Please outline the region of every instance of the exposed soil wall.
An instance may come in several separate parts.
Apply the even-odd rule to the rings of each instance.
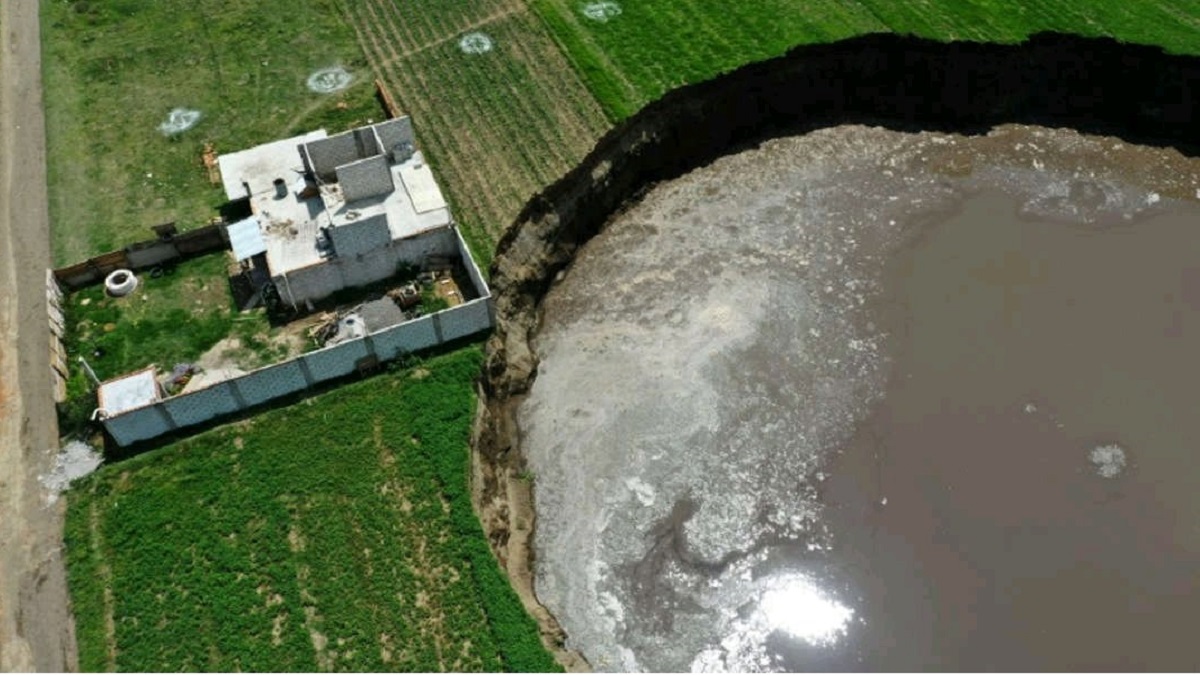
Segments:
[[[564,632],[534,597],[532,585],[532,483],[519,477],[524,467],[515,412],[535,377],[537,361],[530,346],[542,297],[584,243],[600,231],[613,215],[653,183],[676,177],[735,149],[769,138],[845,123],[874,124],[902,130],[933,129],[968,134],[983,133],[996,124],[1015,123],[1074,128],[1082,132],[1118,136],[1134,144],[1172,146],[1191,156],[1200,150],[1194,119],[1200,110],[1200,58],[1169,55],[1156,48],[1054,34],[1040,34],[1019,45],[946,43],[889,35],[866,36],[833,44],[798,48],[776,59],[747,66],[714,80],[674,91],[609,132],[577,168],[531,199],[500,242],[491,272],[497,327],[487,346],[487,360],[479,388],[482,401],[473,438],[476,505],[495,552],[528,607],[541,624],[544,638],[568,668],[586,667],[580,656],[563,650]]]

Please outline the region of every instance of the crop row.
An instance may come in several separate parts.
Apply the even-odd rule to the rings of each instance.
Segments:
[[[426,362],[419,370],[385,375],[185,441],[97,472],[71,494],[66,533],[68,567],[77,614],[82,669],[151,671],[208,670],[325,671],[554,669],[554,663],[540,645],[536,629],[491,556],[469,500],[467,438],[475,401],[470,384],[480,365],[480,349],[470,348]]]
[[[608,124],[601,110],[539,21],[521,3],[432,6],[425,12],[407,2],[402,6],[393,0],[370,0],[342,5],[373,65],[401,107],[413,115],[420,146],[427,152],[466,231],[474,234],[476,254],[491,246],[530,195],[565,172],[586,153]],[[470,32],[483,32],[491,41],[491,51],[471,55],[460,48],[459,39]]]

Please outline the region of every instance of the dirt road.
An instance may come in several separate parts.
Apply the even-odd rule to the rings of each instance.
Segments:
[[[46,302],[45,276],[50,259],[46,185],[45,129],[42,101],[38,0],[9,0],[0,5],[0,259],[0,671],[64,671],[77,669],[76,647],[61,551],[64,501],[47,508],[37,476],[51,469],[58,442],[48,357],[49,333]]]

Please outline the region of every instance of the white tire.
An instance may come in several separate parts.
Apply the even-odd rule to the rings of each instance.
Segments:
[[[124,296],[130,293],[137,287],[138,283],[137,278],[131,270],[123,269],[119,269],[109,274],[105,280],[105,286],[109,295],[116,297]]]

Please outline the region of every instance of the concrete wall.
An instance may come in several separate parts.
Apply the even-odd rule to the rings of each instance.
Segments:
[[[381,148],[384,153],[391,153],[398,144],[406,143],[415,145],[415,136],[410,117],[405,116],[374,125],[374,128],[380,142]],[[402,158],[396,161],[403,161]]]
[[[340,166],[336,170],[337,180],[346,203],[351,203],[357,200],[387,194],[395,189],[387,158],[382,154]]]
[[[325,297],[342,288],[343,284],[340,271],[333,261],[308,266],[273,278],[283,300],[296,307],[302,306],[305,301],[310,299],[315,300]]]
[[[171,431],[172,427],[163,409],[158,405],[153,405],[125,412],[120,415],[106,419],[103,424],[119,446],[126,446],[136,442],[151,439]]]
[[[436,345],[439,341],[433,316],[427,316],[379,331],[371,336],[374,350],[376,354],[381,361],[391,360],[405,353],[412,353]]]
[[[348,258],[368,253],[387,246],[391,243],[392,239],[385,213],[373,216],[341,225],[330,227],[328,231],[336,254],[338,258]]]
[[[363,157],[358,154],[358,145],[352,132],[348,132],[309,142],[305,146],[313,171],[325,182],[331,182],[335,180],[337,167],[354,162]]]
[[[459,306],[436,313],[434,317],[440,330],[441,341],[451,341],[474,333],[492,325],[492,316],[488,298],[480,298]]]
[[[393,245],[397,250],[397,263],[401,260],[418,263],[430,256],[451,256],[460,254],[456,239],[456,233],[453,228],[448,227],[407,238],[394,241]]]
[[[387,278],[395,274],[401,257],[399,248],[387,245],[355,258],[338,258],[335,262],[341,276],[342,287],[360,287]]]
[[[184,427],[199,424],[215,417],[237,411],[240,407],[229,382],[221,382],[185,395],[169,398],[158,404],[165,411],[177,427]]]
[[[130,269],[144,269],[170,262],[179,258],[180,254],[172,242],[152,241],[154,242],[142,242],[125,248],[126,259]]]
[[[193,392],[179,395],[105,419],[104,426],[118,445],[125,446],[152,439],[167,433],[197,426],[354,373],[363,357],[375,357],[380,362],[387,362],[407,353],[413,353],[456,339],[491,329],[492,323],[488,297],[471,302],[376,332],[365,337],[305,354],[285,362],[265,367]]]
[[[283,363],[256,370],[233,381],[246,407],[252,407],[279,397],[299,391],[308,387],[309,383],[303,370],[302,361],[294,359]]]
[[[214,224],[180,233],[168,240],[152,239],[133,243],[123,249],[96,256],[80,263],[53,270],[54,277],[59,284],[67,289],[74,290],[102,282],[106,275],[118,269],[131,269],[135,271],[190,258],[199,255],[228,248],[228,240],[223,224]]]
[[[276,276],[274,280],[284,300],[299,307],[307,300],[319,300],[343,288],[362,286],[384,279],[395,273],[400,262],[419,264],[429,256],[462,256],[469,271],[474,270],[472,280],[482,279],[457,231],[451,228],[444,228],[409,238],[386,243],[359,256],[347,257],[340,254],[327,262],[299,269],[285,275]],[[334,237],[339,229],[351,225],[334,228]]]
[[[471,255],[468,247],[460,232],[455,228],[454,232],[455,244],[458,249],[463,260],[465,261],[468,275],[475,289],[475,293],[477,297],[486,297],[490,296],[490,290],[480,270]]]
[[[300,357],[314,382],[319,382],[344,376],[355,371],[358,360],[371,355],[367,342],[361,338],[306,354]]]

